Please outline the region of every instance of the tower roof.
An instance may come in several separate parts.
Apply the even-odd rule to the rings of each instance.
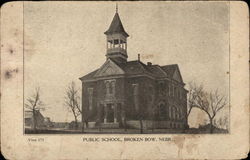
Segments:
[[[116,11],[116,13],[113,19],[109,28],[106,32],[103,33],[107,35],[108,35],[116,33],[121,33],[125,35],[127,37],[129,36],[124,29],[118,13]]]

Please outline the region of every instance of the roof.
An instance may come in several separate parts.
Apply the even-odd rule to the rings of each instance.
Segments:
[[[167,74],[169,77],[172,77],[174,73],[175,69],[179,68],[178,67],[178,65],[176,64],[171,64],[173,65],[169,65],[161,66],[161,67]]]
[[[116,13],[114,17],[113,18],[113,19],[109,28],[106,32],[103,32],[107,35],[117,33],[121,33],[125,35],[127,37],[129,36],[126,31],[125,31],[121,21],[118,13]]]
[[[33,111],[29,110],[26,110],[24,114],[24,117],[27,118],[32,118],[33,116]],[[35,112],[40,116],[44,118],[42,114],[41,115],[40,111],[36,110]]]
[[[151,76],[155,78],[170,78],[172,79],[176,70],[180,70],[179,69],[177,64],[166,65],[164,66],[154,65],[146,65],[142,62],[137,60],[133,61],[129,61],[125,63],[118,63],[114,61],[111,59],[112,63],[113,62],[124,71],[126,76],[137,75],[142,74]],[[95,79],[95,75],[98,71],[99,69],[96,70],[80,78],[80,80],[91,80]]]
[[[118,66],[122,68],[127,75],[131,75],[145,73],[150,74],[149,70],[145,67],[146,65],[141,62],[136,60],[137,61],[129,61],[125,63],[116,63]]]
[[[168,76],[166,72],[163,71],[159,65],[148,65],[147,68],[153,73],[155,77],[164,77]]]
[[[99,69],[96,69],[96,70],[78,79],[83,80],[88,79],[92,79]]]

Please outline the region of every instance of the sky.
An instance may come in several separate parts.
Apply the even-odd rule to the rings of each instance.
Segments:
[[[106,61],[106,38],[104,33],[108,28],[114,16],[116,3],[112,2],[78,2],[25,2],[24,9],[24,26],[25,40],[24,65],[25,70],[24,77],[25,99],[33,93],[36,87],[40,86],[41,92],[41,99],[46,105],[46,110],[42,112],[44,116],[48,116],[54,121],[58,122],[67,121],[72,121],[73,117],[64,104],[64,100],[65,90],[71,81],[75,82],[81,91],[81,83],[79,78],[100,67]],[[206,90],[210,91],[217,89],[223,94],[228,96],[229,89],[229,13],[228,2],[143,2],[118,2],[118,12],[126,32],[130,35],[128,38],[128,60],[136,60],[139,53],[141,56],[141,60],[145,63],[150,62],[161,65],[174,64],[178,64],[184,81],[187,84],[193,81],[198,84],[203,84]],[[191,111],[190,126],[197,126],[202,122],[196,120],[205,115],[198,110]]]

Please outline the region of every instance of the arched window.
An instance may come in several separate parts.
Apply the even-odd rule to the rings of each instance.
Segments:
[[[115,85],[116,81],[114,80],[107,80],[105,81],[106,89],[106,95],[111,96],[109,95],[114,95],[115,93]]]
[[[113,94],[112,83],[110,82],[108,82],[108,92],[109,90],[108,94]]]
[[[169,95],[169,82],[166,82],[166,95]]]
[[[106,81],[106,94],[109,94],[110,92],[110,85],[109,81]]]
[[[176,116],[176,119],[179,120],[179,108],[176,107],[176,114],[175,112]]]
[[[167,111],[166,113],[166,108],[165,103],[161,103],[163,104],[160,104],[160,117],[163,119],[167,118],[166,117]]]
[[[93,106],[93,88],[88,88],[88,100],[89,106],[89,110],[92,110]]]
[[[183,112],[181,108],[180,111],[180,119],[183,119]]]
[[[158,90],[160,95],[165,95],[166,93],[166,89],[165,82],[164,81],[160,81],[158,84]]]
[[[139,95],[138,97],[139,91],[138,84],[132,84],[133,92],[134,103],[135,109],[137,112],[139,109]]]
[[[170,106],[169,109],[169,118],[172,119],[172,106]]]
[[[179,120],[179,108],[176,108],[176,119]]]
[[[175,119],[176,117],[174,116],[176,116],[175,112],[176,113],[175,107],[173,107],[172,110],[172,118]]]
[[[111,84],[111,91],[110,89],[111,93],[111,94],[115,94],[115,81],[112,81]]]
[[[162,120],[165,120],[167,117],[167,112],[166,103],[164,102],[160,102],[157,106],[156,111],[156,115],[155,113],[156,119]]]

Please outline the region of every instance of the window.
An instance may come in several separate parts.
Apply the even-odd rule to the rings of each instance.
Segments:
[[[167,81],[166,86],[166,95],[169,95],[169,83]]]
[[[179,121],[180,117],[180,110],[181,109],[177,108],[177,118]]]
[[[148,92],[148,102],[152,105],[153,104],[154,96],[154,89],[152,85],[149,85]]]
[[[184,101],[186,98],[186,92],[184,91],[182,92],[183,96],[182,94]]]
[[[93,88],[88,88],[88,98],[89,106],[89,110],[92,110],[93,106]]]
[[[138,91],[138,84],[132,84],[133,92],[134,103],[135,109],[137,112],[139,109],[139,105],[138,98],[139,100]]]
[[[115,94],[115,81],[111,81],[111,85],[110,94]]]
[[[115,39],[114,42],[114,48],[120,47],[119,46],[119,39]]]
[[[176,97],[179,98],[179,88],[177,86],[176,90],[177,92],[176,93]]]
[[[110,94],[110,85],[109,81],[104,82],[106,83],[106,94]]]
[[[178,97],[178,91],[177,87],[174,87],[174,96],[177,97]]]
[[[179,108],[176,108],[176,118],[178,121],[180,117],[179,116]]]
[[[116,94],[115,93],[115,85],[116,81],[114,80],[107,80],[105,81],[106,89],[106,95],[108,96]]]
[[[167,113],[166,106],[165,102],[161,102],[161,103],[157,105],[156,112],[156,116],[155,114],[156,118],[156,119],[163,120],[165,120],[167,117]]]
[[[181,108],[179,111],[180,120],[181,119],[183,118],[183,112]]]
[[[133,87],[133,95],[138,95],[138,84],[134,84],[132,85]]]
[[[172,119],[172,107],[170,105],[169,110],[169,118]]]
[[[175,92],[174,88],[175,89],[174,85],[172,85],[172,86],[172,96],[174,96]]]
[[[176,119],[176,108],[174,106],[172,109],[172,113],[173,119]]]
[[[180,87],[179,96],[180,94],[180,99],[182,99],[182,89]]]
[[[176,87],[176,97],[179,98],[179,89],[180,88]]]
[[[165,85],[163,81],[162,81],[158,83],[159,91],[160,96],[161,95],[165,95],[165,89],[166,91]]]

